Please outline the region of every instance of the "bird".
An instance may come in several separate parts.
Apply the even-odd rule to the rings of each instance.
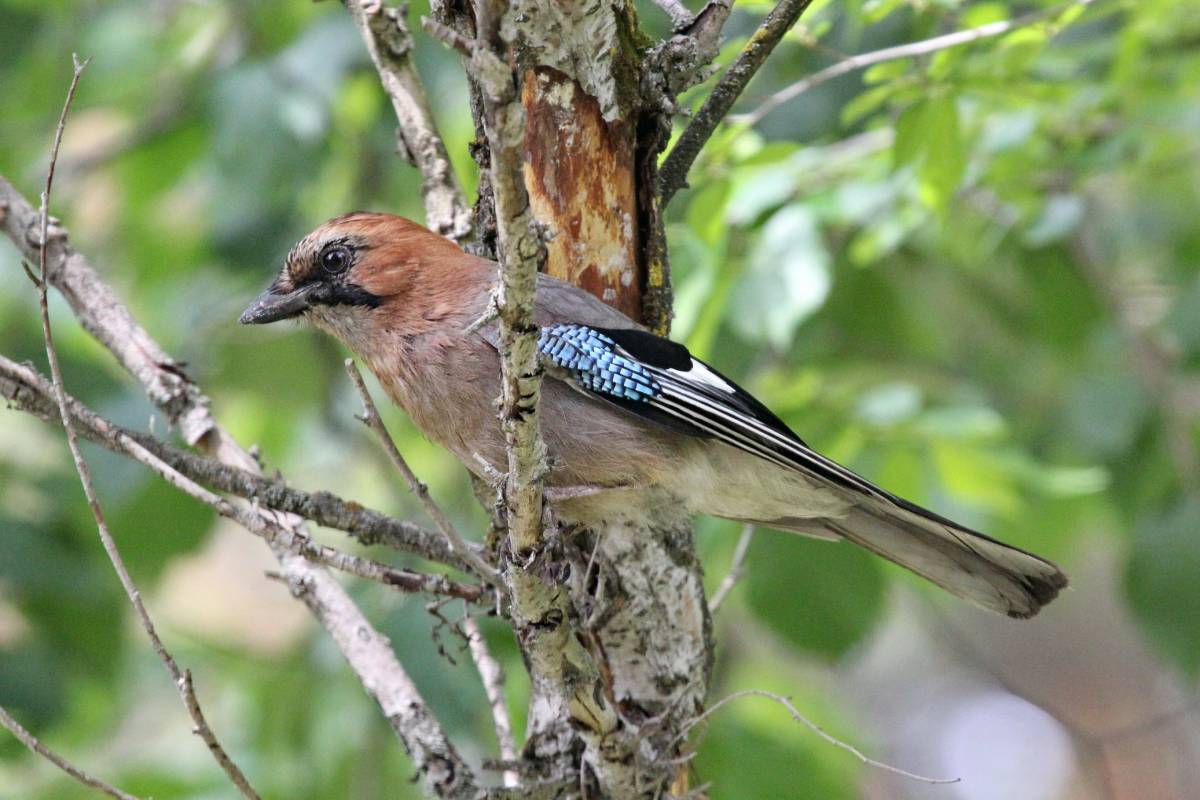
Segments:
[[[643,520],[649,515],[708,515],[858,545],[979,606],[1015,618],[1030,618],[1067,586],[1067,577],[1053,562],[1001,542],[897,496],[816,452],[760,401],[678,343],[651,332],[581,288],[539,272],[534,313],[544,378],[539,403],[540,426],[550,466],[545,479],[547,499],[563,522],[584,526]],[[372,371],[387,394],[430,440],[450,450],[470,471],[484,478],[504,472],[508,461],[496,404],[500,389],[499,322],[487,321],[498,274],[496,262],[464,252],[457,244],[404,217],[356,211],[321,224],[292,248],[274,281],[239,317],[242,324],[265,324],[287,319],[304,320],[338,339]]]

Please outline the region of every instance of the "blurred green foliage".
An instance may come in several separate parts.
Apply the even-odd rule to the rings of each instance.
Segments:
[[[1038,22],[951,50],[891,61],[827,82],[776,110],[751,130],[737,124],[718,131],[668,214],[677,303],[674,336],[753,390],[815,447],[915,501],[1072,566],[1100,539],[1115,541],[1127,562],[1127,597],[1148,638],[1183,671],[1200,667],[1200,464],[1196,463],[1200,349],[1200,11],[1192,0],[1097,0],[1089,5],[931,0],[818,0],[751,85],[739,109],[846,55],[1048,9]],[[329,489],[403,516],[421,518],[349,419],[354,406],[334,345],[306,330],[240,329],[233,321],[294,240],[323,219],[356,207],[422,217],[418,175],[394,154],[394,120],[353,27],[335,2],[36,2],[3,0],[0,4],[0,172],[36,198],[73,51],[92,58],[65,141],[53,211],[145,324],[212,396],[224,424],[302,487]],[[162,798],[229,797],[130,615],[96,538],[60,439],[37,421],[0,409],[0,701],[52,744],[131,792]],[[266,797],[416,797],[407,758],[330,643],[302,619],[277,647],[197,631],[180,611],[165,625],[169,645],[192,670],[218,732]],[[848,548],[762,531],[719,627],[717,691],[757,686],[790,694],[816,720],[855,741],[852,709],[823,692],[794,685],[760,653],[720,650],[728,621],[761,623],[818,672],[846,662],[881,618],[899,571]],[[720,797],[852,797],[861,765],[807,733],[765,700],[745,700],[716,715],[694,771]],[[215,536],[211,514],[114,456],[88,448],[112,527],[138,582],[157,606],[203,608],[220,598],[222,584],[168,581],[172,564],[210,552]],[[356,584],[354,594],[390,637],[454,738],[473,759],[495,751],[482,692],[464,651],[416,602]],[[52,307],[68,388],[105,415],[144,430],[154,413],[139,393],[55,300]],[[416,54],[458,174],[475,185],[466,145],[473,135],[458,58],[419,35]],[[409,459],[464,528],[479,531],[482,519],[462,471],[394,412],[388,419]],[[11,247],[0,247],[0,352],[43,363],[33,295]],[[86,797],[85,793],[0,736],[0,798]],[[733,525],[704,519],[697,536],[714,588],[737,540]],[[729,61],[771,4],[741,0],[729,23],[721,60]],[[508,667],[515,719],[523,720],[524,674],[512,639],[499,626],[487,633]],[[647,4],[641,17],[657,36],[667,32],[662,14]],[[279,622],[251,606],[238,610],[266,628]],[[286,589],[267,583],[261,591],[286,604]],[[687,96],[698,105],[710,83]]]

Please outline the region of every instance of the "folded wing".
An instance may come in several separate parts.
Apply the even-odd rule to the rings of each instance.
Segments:
[[[896,563],[979,605],[1016,617],[1032,616],[1067,584],[1066,576],[1051,562],[983,535],[888,492],[811,449],[770,410],[722,374],[692,356],[683,346],[641,330],[559,323],[543,327],[538,346],[551,372],[581,391],[663,426],[690,435],[718,440],[780,467],[795,470],[851,499],[852,511],[843,519],[813,520],[802,513],[768,523],[811,533],[815,523],[827,532],[849,540]]]

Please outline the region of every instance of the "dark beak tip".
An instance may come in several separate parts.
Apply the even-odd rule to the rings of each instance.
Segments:
[[[282,294],[269,289],[254,300],[243,312],[238,319],[241,324],[265,324],[294,317],[308,309],[308,290],[302,289]]]
[[[238,320],[239,323],[244,325],[261,324],[271,320],[263,319],[268,315],[264,313],[264,305],[261,298],[257,299],[243,311]]]

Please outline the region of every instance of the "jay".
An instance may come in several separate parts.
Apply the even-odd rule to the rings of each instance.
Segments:
[[[540,422],[551,465],[546,486],[560,489],[554,510],[564,521],[588,526],[653,514],[665,518],[701,513],[859,545],[982,607],[1017,618],[1032,617],[1068,583],[1057,565],[970,529],[890,493],[811,449],[763,404],[680,345],[653,334],[582,289],[542,274],[537,277],[536,324],[540,326],[539,352],[546,370],[540,401]],[[407,219],[385,214],[352,213],[323,224],[294,246],[274,283],[243,312],[241,323],[258,324],[299,317],[337,338],[366,363],[389,395],[430,439],[447,448],[472,472],[502,471],[507,463],[504,440],[495,409],[500,373],[496,322],[470,330],[488,308],[498,266]]]

